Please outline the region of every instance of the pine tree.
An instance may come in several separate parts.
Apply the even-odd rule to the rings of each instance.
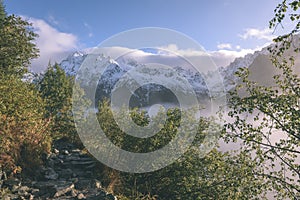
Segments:
[[[39,88],[40,92],[46,103],[45,109],[47,110],[46,117],[52,117],[53,119],[52,131],[55,137],[59,137],[66,136],[73,140],[77,140],[77,133],[73,117],[72,108],[72,97],[74,82],[73,77],[68,77],[63,69],[57,64],[53,65],[55,66],[50,66],[39,84]],[[84,92],[78,87],[74,87],[81,91],[82,99],[84,99]],[[86,105],[87,101],[83,100],[82,105]]]

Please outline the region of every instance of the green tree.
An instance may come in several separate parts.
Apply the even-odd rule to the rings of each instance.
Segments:
[[[4,17],[5,13],[2,2],[0,5],[0,15],[1,19],[0,32],[0,73],[13,74],[17,75],[20,77],[24,75],[28,71],[28,67],[30,63],[31,59],[38,57],[38,50],[34,44],[34,40],[37,36],[32,29],[31,24],[19,17],[12,15]]]
[[[275,31],[279,25],[280,26],[284,29],[283,23],[288,20],[294,24],[294,26],[292,30],[282,35],[277,37],[274,41],[277,43],[275,48],[272,49],[272,54],[278,56],[282,56],[285,50],[291,49],[291,45],[295,50],[297,52],[299,52],[300,48],[297,44],[293,46],[294,42],[293,39],[296,34],[299,34],[300,30],[300,16],[299,12],[300,2],[299,0],[284,0],[275,8],[274,13],[275,11],[275,16],[270,20],[269,24],[269,28],[275,28]]]
[[[200,159],[200,153],[199,146],[203,141],[209,124],[213,123],[208,119],[203,118],[198,122],[193,123],[198,131],[195,139],[189,150],[178,160],[171,165],[154,172],[139,174],[135,174],[120,172],[104,166],[104,170],[105,176],[103,180],[107,180],[108,188],[117,194],[121,194],[125,200],[125,196],[129,199],[185,199],[189,200],[202,199],[255,199],[264,197],[264,187],[259,178],[253,174],[252,169],[257,167],[251,160],[250,154],[244,153],[233,156],[227,153],[222,153],[215,149],[210,152],[206,157]],[[104,101],[99,105],[98,120],[102,129],[110,140],[116,145],[125,150],[132,152],[150,152],[161,148],[167,144],[177,133],[177,129],[180,124],[181,113],[179,109],[169,109],[167,112],[167,120],[156,135],[146,139],[136,138],[125,133],[118,128],[108,102]],[[133,109],[130,114],[134,122],[142,127],[146,125],[150,122],[146,113]],[[114,116],[124,120],[126,114],[122,109]],[[159,113],[153,120],[160,121],[163,113]],[[91,136],[90,140],[91,144],[96,140]],[[190,128],[183,125],[182,128]],[[112,159],[118,159],[111,155]]]
[[[44,116],[45,111],[43,106],[44,102],[32,85],[24,82],[12,75],[2,75],[1,73],[0,78],[1,81],[0,86],[0,152],[0,164],[7,170],[15,171],[20,167],[28,172],[35,169],[35,167],[41,163],[41,157],[43,153],[49,151],[51,142],[49,131],[49,119],[45,119]]]
[[[49,66],[49,67],[41,80],[39,84],[39,89],[42,96],[46,103],[45,107],[47,112],[45,117],[49,117],[53,118],[53,127],[52,132],[60,135],[65,134],[72,129],[73,123],[71,112],[72,83],[72,78],[67,77],[63,69],[57,64],[53,66]]]
[[[0,165],[6,169],[11,171],[16,172],[21,168],[27,171],[34,170],[34,167],[41,163],[41,157],[42,153],[49,150],[51,142],[49,135],[49,119],[44,118],[44,102],[32,84],[21,81],[21,77],[26,71],[31,59],[37,57],[37,50],[33,42],[35,36],[29,23],[13,15],[7,17],[2,0],[0,3],[0,89]]]
[[[79,105],[83,106],[88,104],[88,101],[85,100],[85,96],[84,92],[78,85],[74,85],[74,78],[67,76],[64,70],[57,64],[53,66],[49,66],[49,67],[41,80],[39,84],[39,89],[43,98],[46,103],[45,107],[47,112],[45,117],[49,117],[53,119],[52,130],[54,137],[58,137],[67,136],[71,139],[75,141],[79,142],[76,129],[74,122],[72,108],[73,104],[72,99],[73,89],[77,90],[77,94],[81,96],[77,98],[81,101]],[[78,111],[85,112],[79,108],[77,108]]]
[[[300,79],[299,75],[295,73],[295,61],[294,56],[299,57],[299,32],[300,28],[299,21],[300,16],[297,12],[300,5],[300,1],[288,1],[284,0],[275,10],[275,16],[270,22],[270,28],[276,27],[284,21],[286,13],[290,13],[288,18],[296,23],[295,27],[291,32],[279,37],[275,39],[275,45],[269,48],[271,54],[270,59],[275,67],[282,71],[273,77],[274,85],[270,86],[260,85],[248,77],[252,73],[247,69],[241,69],[236,74],[243,82],[231,92],[230,105],[231,111],[227,114],[233,119],[225,125],[229,133],[228,137],[235,141],[239,140],[244,144],[241,151],[253,153],[253,160],[259,168],[254,168],[254,175],[262,178],[269,191],[276,191],[274,195],[277,199],[298,199],[300,191],[300,113],[299,105],[300,93]],[[262,171],[257,169],[266,168]]]
[[[0,2],[0,23],[1,25],[4,19],[5,19],[6,15],[5,7],[2,0]]]

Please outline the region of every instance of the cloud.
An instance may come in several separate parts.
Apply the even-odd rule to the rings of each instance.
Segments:
[[[225,67],[229,65],[235,58],[242,57],[248,54],[262,49],[262,47],[258,47],[254,49],[247,49],[231,50],[223,49],[214,51],[210,51],[187,49],[180,49],[174,44],[169,44],[171,45],[161,47],[157,47],[158,49],[156,53],[151,52],[147,52],[140,50],[136,50],[124,47],[109,47],[97,49],[97,53],[102,53],[114,59],[121,59],[119,58],[127,54],[128,54],[127,59],[129,57],[137,61],[142,63],[146,63],[153,62],[163,64],[174,67],[179,66],[184,67],[188,67],[186,61],[187,61],[195,66],[200,67],[203,72],[205,72],[208,70],[213,70],[213,68],[221,67]],[[90,53],[95,49],[91,48],[86,50],[86,53]]]
[[[232,49],[232,45],[228,43],[220,43],[222,44],[218,44],[217,47],[219,49]]]
[[[51,26],[43,20],[39,19],[31,18],[26,18],[33,26],[35,32],[39,35],[36,40],[36,44],[40,51],[40,57],[32,61],[32,65],[31,67],[33,71],[38,72],[45,70],[49,62],[53,63],[54,62],[60,62],[69,53],[78,47],[78,41],[76,36],[70,33],[66,33],[58,31],[58,30]]]
[[[239,46],[236,47],[236,50],[230,49],[221,49],[214,51],[195,50],[191,49],[178,49],[178,47],[174,44],[169,45],[161,48],[178,54],[179,55],[183,56],[189,59],[195,60],[196,58],[200,59],[203,58],[208,57],[215,63],[216,67],[225,67],[229,65],[234,59],[239,57],[243,57],[248,54],[253,53],[256,51],[260,50],[264,47],[270,43],[267,43],[262,46],[259,46],[253,49],[244,49]]]
[[[250,29],[246,29],[244,34],[241,34],[238,36],[245,40],[248,39],[253,38],[257,39],[264,40],[272,41],[276,36],[271,33],[273,32],[272,30],[268,28],[260,29],[252,28],[248,28]]]

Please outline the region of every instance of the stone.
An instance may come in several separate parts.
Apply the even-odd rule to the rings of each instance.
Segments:
[[[49,167],[46,172],[45,178],[51,180],[57,180],[59,176],[54,170],[54,169]]]
[[[78,180],[75,184],[75,188],[78,190],[82,190],[91,188],[90,187],[90,180],[82,179],[80,180]]]
[[[19,196],[14,194],[7,194],[3,196],[2,199],[3,200],[19,200]]]
[[[96,192],[98,193],[93,196],[88,198],[90,199],[88,200],[99,200],[104,199],[107,195],[107,193],[106,192],[101,190],[102,191]]]
[[[96,179],[95,178],[92,182],[92,187],[96,189],[102,189],[102,185],[100,181]]]
[[[85,195],[81,193],[79,195],[78,193],[77,199],[79,200],[86,199]]]
[[[19,179],[15,178],[11,178],[9,179],[8,179],[4,181],[3,182],[3,186],[8,188],[11,189],[14,187],[18,187],[21,186],[21,181]]]
[[[69,200],[73,199],[100,200],[117,200],[112,194],[108,194],[103,188],[101,182],[95,178],[95,166],[97,165],[97,161],[89,155],[76,148],[75,146],[66,141],[62,140],[59,145],[54,144],[54,147],[52,151],[45,159],[45,166],[40,168],[33,178],[23,179],[22,182],[18,179],[3,180],[3,174],[0,167],[0,188],[3,181],[3,186],[7,187],[10,192],[4,197],[0,197],[1,200],[7,199],[8,200],[40,200],[44,199],[53,200]]]
[[[57,190],[58,191],[54,194],[54,198],[60,197],[67,193],[72,191],[73,188],[74,190],[74,184],[70,184],[72,185],[63,186],[65,187],[60,187],[56,188]]]
[[[72,153],[80,153],[82,151],[79,149],[74,149],[73,148]]]
[[[95,163],[95,161],[84,161],[78,160],[80,161],[71,161],[71,164],[74,165],[90,165]]]
[[[18,191],[18,195],[25,196],[29,196],[29,193],[31,190],[32,189],[27,186],[21,186],[20,188],[19,186],[17,193]]]
[[[71,196],[73,197],[77,197],[78,193],[79,192],[75,189],[72,189],[70,193]]]
[[[117,198],[112,194],[107,194],[105,198],[105,200],[117,200]]]
[[[69,151],[68,150],[64,150],[63,153],[65,155],[70,155]]]
[[[37,182],[33,187],[37,188],[40,190],[37,193],[37,195],[44,195],[49,196],[49,197],[54,195],[57,191],[56,188],[58,183],[56,182],[58,181],[48,181],[44,182]]]
[[[53,151],[55,154],[59,154],[60,152],[58,149],[54,148]]]
[[[69,179],[73,177],[73,171],[71,169],[67,168],[68,169],[63,169],[58,173],[60,173],[60,177],[63,178]]]

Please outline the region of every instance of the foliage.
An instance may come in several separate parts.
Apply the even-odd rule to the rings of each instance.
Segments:
[[[261,85],[249,79],[250,71],[247,69],[241,69],[236,74],[243,82],[230,93],[230,105],[231,110],[228,114],[231,119],[226,125],[229,134],[227,139],[231,139],[234,141],[242,141],[243,145],[241,151],[248,152],[252,152],[254,162],[261,168],[254,168],[254,175],[262,178],[268,190],[273,191],[276,199],[297,199],[300,192],[300,137],[299,133],[300,127],[300,112],[299,108],[300,90],[300,77],[295,72],[295,61],[293,55],[299,55],[299,36],[297,34],[300,28],[299,19],[300,15],[297,11],[300,5],[300,1],[288,1],[284,0],[275,10],[275,16],[270,22],[270,28],[275,27],[283,22],[287,13],[290,13],[288,18],[296,24],[295,28],[289,33],[275,39],[275,45],[270,47],[270,59],[275,67],[280,69],[280,73],[273,77],[274,82],[274,86],[267,86]],[[257,169],[266,168],[262,171]]]
[[[49,119],[44,118],[44,103],[32,84],[20,80],[26,71],[31,59],[37,57],[37,50],[33,41],[37,35],[33,33],[29,23],[13,15],[7,17],[2,0],[0,3],[0,90],[0,165],[6,170],[16,173],[23,169],[24,171],[31,172],[42,162],[42,154],[50,150],[51,140],[49,136]]]
[[[299,12],[300,2],[299,0],[284,0],[275,8],[274,13],[275,11],[275,16],[270,20],[269,25],[270,28],[274,28],[276,29],[280,24],[282,28],[284,28],[283,23],[286,19],[290,20],[294,25],[293,29],[289,32],[280,36],[279,36],[274,40],[277,44],[276,45],[272,50],[273,55],[279,56],[283,56],[284,51],[289,49],[294,46],[296,52],[299,52],[300,48],[297,44],[295,46],[293,41],[293,37],[300,32],[300,16]]]
[[[203,140],[208,124],[212,122],[207,119],[202,118],[199,122],[194,124],[198,127],[197,135],[191,148],[177,161],[171,165],[154,172],[139,174],[134,174],[121,172],[105,167],[105,174],[112,174],[108,178],[111,182],[108,187],[116,193],[127,197],[130,199],[149,199],[157,197],[157,199],[256,199],[264,196],[264,186],[261,184],[260,179],[253,175],[252,169],[256,167],[251,161],[251,157],[246,153],[239,154],[232,156],[226,153],[221,153],[215,149],[204,158],[200,158],[199,146]],[[177,133],[177,129],[179,125],[181,114],[178,109],[171,109],[167,111],[167,121],[156,135],[146,139],[137,138],[130,136],[119,129],[113,117],[108,102],[104,100],[99,107],[98,119],[102,129],[113,143],[123,149],[133,152],[147,152],[156,150],[167,144]],[[130,112],[133,121],[142,126],[149,124],[149,119],[145,113],[135,109]],[[120,110],[116,117],[124,118],[124,113]],[[156,117],[160,121],[160,113]]]
[[[1,143],[0,148],[0,164],[5,167],[5,169],[16,172],[20,169],[19,166],[29,171],[29,169],[34,170],[34,167],[41,163],[42,153],[50,150],[50,146],[51,140],[49,136],[49,120],[45,119],[44,116],[43,101],[32,85],[24,82],[13,76],[4,76],[2,75],[0,79],[1,80],[0,89],[0,136]]]
[[[0,0],[0,23],[1,25],[3,21],[7,15],[5,9],[4,4],[3,6],[3,2],[4,1]]]
[[[46,110],[46,117],[50,117],[53,119],[52,128],[51,130],[54,138],[66,136],[73,140],[78,142],[77,133],[74,122],[72,110],[72,100],[73,82],[73,77],[68,77],[62,68],[57,64],[53,66],[49,66],[49,67],[41,80],[39,84],[39,89],[43,98],[46,102],[45,106]],[[74,89],[77,89],[83,92],[78,92],[76,93],[81,94],[81,98],[84,98],[84,93],[79,86],[74,86]],[[81,101],[82,106],[87,104],[87,101]]]
[[[0,73],[10,74],[14,74],[22,77],[28,70],[28,65],[30,64],[30,60],[37,57],[38,51],[34,44],[34,40],[37,35],[32,31],[31,24],[19,17],[12,15],[10,15],[1,20],[0,29]]]

